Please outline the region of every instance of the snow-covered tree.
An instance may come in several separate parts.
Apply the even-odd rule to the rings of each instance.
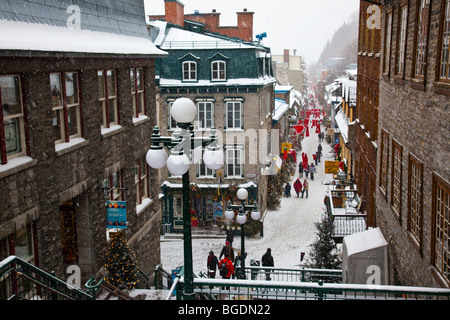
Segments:
[[[315,225],[318,231],[316,240],[310,245],[311,249],[309,253],[309,257],[305,263],[305,266],[310,268],[331,269],[341,269],[342,262],[338,255],[337,251],[336,244],[332,237],[332,228],[333,230],[332,218],[327,214],[323,214],[320,222],[316,222]]]

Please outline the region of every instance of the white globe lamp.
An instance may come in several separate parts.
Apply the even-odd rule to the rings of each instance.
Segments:
[[[212,170],[216,170],[221,168],[224,164],[224,155],[223,151],[218,148],[207,148],[204,153],[203,156],[203,162],[205,166]]]
[[[196,105],[190,99],[186,98],[179,98],[172,104],[171,113],[172,116],[175,121],[179,123],[190,123],[195,119],[197,111]]]
[[[158,169],[163,168],[167,161],[167,154],[163,147],[159,146],[152,146],[149,150],[146,155],[146,161],[151,168]]]
[[[248,191],[246,189],[242,188],[241,188],[237,191],[237,195],[238,199],[242,201],[247,199],[248,197]]]
[[[236,222],[242,225],[243,224],[246,222],[246,218],[247,219],[245,214],[239,214],[238,216],[237,214],[236,221]]]
[[[167,160],[167,167],[171,174],[177,176],[183,175],[185,173],[189,170],[190,166],[190,161],[187,155],[181,152],[176,152],[172,151],[172,152],[168,159]]]

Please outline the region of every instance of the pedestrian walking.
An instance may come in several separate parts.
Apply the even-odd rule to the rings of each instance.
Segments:
[[[226,231],[226,241],[228,241],[230,246],[232,246],[232,245],[234,238],[234,232],[230,229],[232,228],[227,228]]]
[[[309,166],[311,180],[314,180],[314,175],[316,172],[316,168],[313,163],[311,163],[310,168]]]
[[[302,178],[303,176],[303,164],[301,163],[299,163],[299,178]]]
[[[305,178],[303,184],[302,199],[305,192],[306,192],[306,198],[308,198],[309,183],[308,182]]]
[[[294,189],[297,195],[297,199],[298,198],[300,193],[302,190],[302,184],[300,180],[301,179],[297,179],[294,184]]]
[[[317,162],[321,163],[320,162],[320,158],[321,156],[319,151],[316,152],[316,156]],[[316,164],[317,166],[317,163]]]
[[[232,260],[230,261],[234,262],[234,250],[228,241],[226,241],[226,243],[224,247],[223,247],[219,256],[219,259],[222,259],[222,256],[227,256]]]
[[[285,190],[285,196],[287,197],[291,197],[291,185],[288,183],[286,183]]]
[[[226,254],[224,258],[225,259],[220,260],[219,263],[219,272],[223,279],[230,279],[233,274],[234,276],[234,268],[233,263],[229,257],[228,258],[228,254]]]
[[[262,257],[261,262],[262,262],[262,266],[273,267],[274,267],[274,262],[273,258],[271,254],[271,248],[268,248],[266,252]],[[269,281],[271,280],[270,275],[271,269],[267,269],[265,270],[266,276],[266,280]]]
[[[305,171],[305,176],[306,180],[308,177],[309,171],[310,173],[309,165],[307,165]]]
[[[209,278],[215,278],[216,274],[216,271],[218,267],[219,262],[217,257],[215,256],[213,251],[210,251],[208,257],[207,261],[208,275]]]
[[[321,157],[322,155],[322,146],[319,142],[318,147],[318,151]]]

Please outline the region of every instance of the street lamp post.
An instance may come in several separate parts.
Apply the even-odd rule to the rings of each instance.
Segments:
[[[181,130],[176,130],[172,137],[161,137],[159,128],[155,126],[151,139],[152,145],[146,156],[146,160],[149,166],[155,169],[159,169],[166,165],[171,174],[178,176],[182,175],[183,217],[184,272],[184,300],[194,300],[193,279],[192,246],[191,227],[190,204],[190,192],[189,171],[190,165],[194,160],[193,152],[196,146],[208,147],[203,156],[203,162],[209,169],[216,170],[223,166],[224,156],[223,152],[217,144],[216,130],[212,128],[209,138],[203,137],[194,137],[192,124],[197,113],[197,109],[194,103],[190,99],[184,98],[179,98],[173,103],[171,111],[172,116]],[[168,157],[166,152],[163,148],[163,146],[167,147],[170,151],[170,156]]]
[[[238,214],[235,219],[237,223],[241,224],[241,265],[239,278],[245,279],[245,261],[246,257],[245,248],[245,223],[247,219],[246,215],[246,211],[251,211],[251,218],[254,220],[259,220],[261,216],[256,202],[252,205],[245,204],[248,197],[248,192],[245,188],[240,188],[237,192],[237,197],[242,203],[238,205],[232,205],[230,200],[227,206],[227,209],[225,213],[225,219],[231,220],[235,218],[234,210],[238,210]]]

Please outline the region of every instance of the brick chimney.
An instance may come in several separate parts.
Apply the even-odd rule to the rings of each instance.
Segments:
[[[283,62],[285,63],[289,63],[290,55],[290,50],[288,49],[284,49],[284,58]]]
[[[184,4],[177,0],[164,0],[165,4],[165,21],[179,26],[184,27]]]

